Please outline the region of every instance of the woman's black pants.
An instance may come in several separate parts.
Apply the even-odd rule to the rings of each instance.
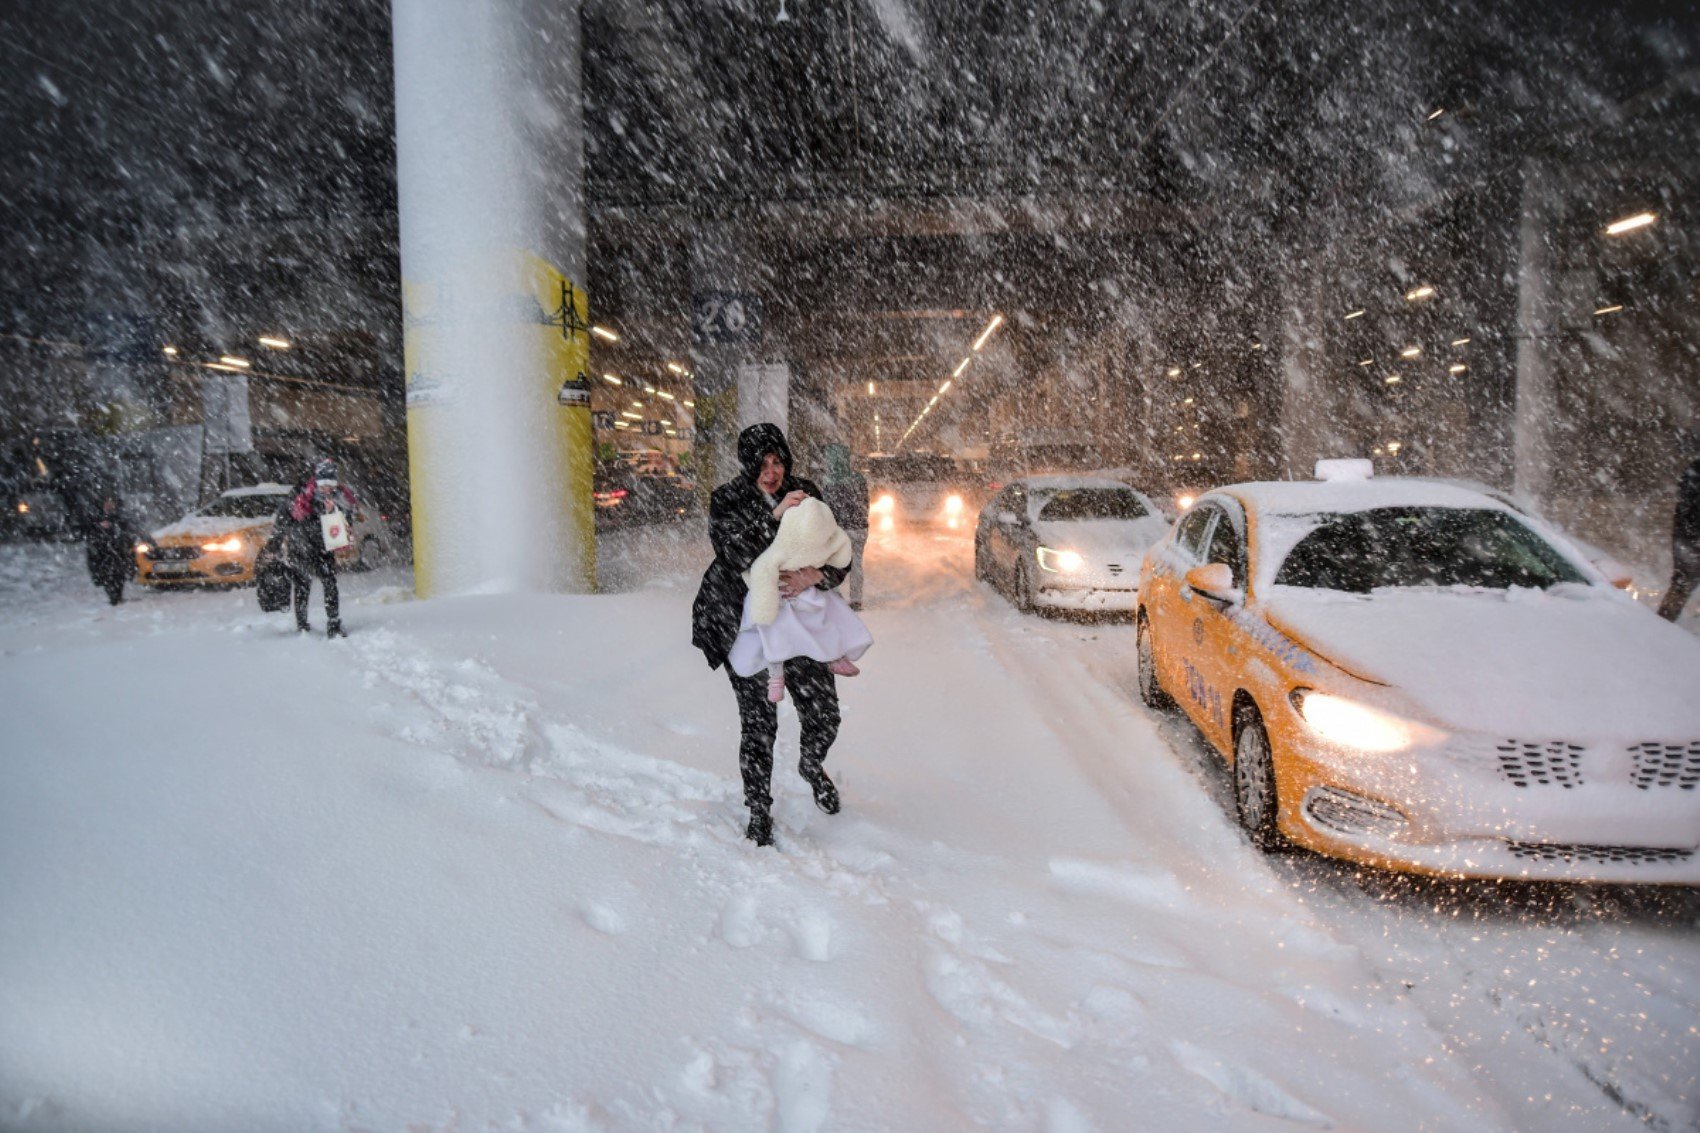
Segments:
[[[736,695],[741,727],[739,760],[746,804],[753,810],[767,811],[771,805],[771,784],[774,746],[777,730],[777,705],[767,699],[768,680],[765,669],[750,677],[738,677],[727,664],[726,669]],[[784,663],[787,694],[794,700],[801,723],[800,765],[820,767],[835,740],[841,722],[834,675],[822,663],[806,658],[794,658]]]
[[[289,572],[292,588],[293,609],[297,626],[305,630],[309,626],[308,609],[312,580],[315,575],[322,581],[326,614],[329,622],[334,623],[339,622],[339,596],[334,559],[328,553],[313,561],[291,560]]]

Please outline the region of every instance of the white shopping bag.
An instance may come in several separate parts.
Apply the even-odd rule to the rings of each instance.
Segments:
[[[350,546],[352,542],[352,537],[345,514],[339,508],[320,516],[325,547],[327,551],[334,551]]]

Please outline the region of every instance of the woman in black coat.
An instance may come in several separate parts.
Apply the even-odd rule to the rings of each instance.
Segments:
[[[136,572],[135,554],[138,535],[124,514],[119,500],[114,495],[106,495],[101,499],[100,510],[85,523],[85,540],[88,571],[93,582],[105,591],[112,606],[122,602],[124,585]]]
[[[783,513],[806,496],[822,497],[816,484],[793,474],[792,453],[779,427],[765,422],[745,429],[738,438],[740,475],[713,490],[710,507],[710,536],[716,556],[704,575],[693,606],[693,644],[702,650],[711,668],[725,667],[737,700],[741,731],[739,762],[750,819],[746,834],[759,845],[772,845],[771,802],[772,753],[777,729],[777,706],[768,700],[766,674],[741,679],[725,661],[738,633],[747,589],[741,576],[774,539]],[[802,656],[785,662],[785,681],[797,707],[801,725],[799,774],[811,785],[817,805],[829,815],[839,811],[839,794],[822,766],[840,725],[835,679],[824,664]],[[781,573],[781,593],[790,598],[810,586],[832,589],[842,583],[847,571],[829,566]]]

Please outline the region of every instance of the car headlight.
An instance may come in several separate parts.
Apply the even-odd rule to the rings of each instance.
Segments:
[[[1041,569],[1054,573],[1073,573],[1082,569],[1086,562],[1079,553],[1071,550],[1059,550],[1041,546],[1037,550],[1038,563]]]
[[[1340,747],[1375,753],[1390,753],[1433,742],[1441,736],[1436,729],[1348,698],[1301,688],[1290,693],[1290,699],[1307,725],[1321,738]]]
[[[964,501],[960,495],[952,494],[945,499],[944,504],[944,510],[947,515],[954,517],[962,512],[964,505]]]
[[[202,549],[206,551],[221,552],[239,552],[244,546],[242,539],[238,536],[232,536],[226,539],[202,544]]]
[[[134,549],[137,552],[143,554],[150,554],[153,548],[151,544],[145,541],[136,543]]]
[[[895,499],[891,494],[887,493],[879,496],[872,505],[872,510],[881,513],[889,513],[895,508]]]

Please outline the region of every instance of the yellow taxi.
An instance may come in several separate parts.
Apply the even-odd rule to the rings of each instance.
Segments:
[[[1443,482],[1373,478],[1364,462],[1323,462],[1320,481],[1241,484],[1204,493],[1144,558],[1135,620],[1139,689],[1148,706],[1180,707],[1231,766],[1238,821],[1260,849],[1292,844],[1367,865],[1446,876],[1700,884],[1700,642],[1625,595],[1564,535],[1505,500]]]
[[[137,547],[138,582],[156,588],[253,584],[258,553],[273,533],[274,517],[292,490],[284,484],[266,483],[230,490],[176,522],[155,531]],[[358,507],[349,517],[353,543],[334,553],[340,569],[360,569],[371,566],[388,550],[388,537],[380,522]]]

